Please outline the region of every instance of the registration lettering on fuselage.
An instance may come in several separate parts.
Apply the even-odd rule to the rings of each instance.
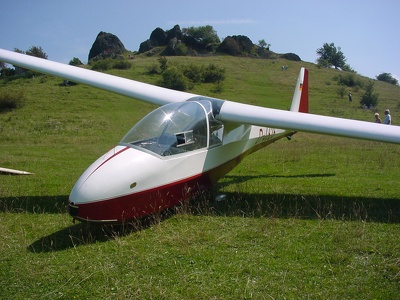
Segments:
[[[259,136],[255,144],[257,144],[265,142],[273,138],[273,135],[275,135],[275,129],[273,128],[260,128],[259,132]]]

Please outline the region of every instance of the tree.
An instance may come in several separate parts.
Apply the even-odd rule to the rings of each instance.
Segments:
[[[35,57],[47,59],[48,57],[47,55],[40,46],[33,46],[29,48],[30,49],[26,51],[26,54],[31,56],[35,56]]]
[[[267,43],[264,39],[262,39],[258,41],[258,46],[262,49],[264,49],[269,50],[269,49],[271,45]]]
[[[398,80],[393,77],[391,73],[382,73],[377,76],[376,77],[377,80],[389,83],[395,85],[399,85]]]
[[[36,57],[40,58],[47,59],[47,55],[40,46],[32,46],[26,51],[21,50],[17,48],[14,48],[14,52],[25,54]],[[16,66],[15,67],[15,75],[23,75],[28,77],[39,73],[33,72],[35,71],[29,71],[26,69]]]
[[[333,66],[336,69],[350,68],[346,63],[346,59],[340,47],[335,47],[334,43],[328,44],[329,43],[324,43],[323,47],[317,49],[316,53],[320,56],[317,60],[317,63],[325,67],[329,67]]]
[[[185,35],[185,39],[195,43],[196,43],[198,47],[205,49],[208,45],[218,43],[220,43],[220,40],[216,32],[212,26],[208,25],[204,26],[195,27],[183,28],[181,32]],[[191,44],[190,42],[188,43]]]
[[[71,60],[70,59],[69,65],[76,66],[82,65],[83,64],[79,58],[75,57]]]
[[[374,107],[376,107],[379,101],[378,96],[378,94],[374,93],[374,89],[373,88],[374,84],[372,80],[370,80],[367,85],[365,94],[363,95],[361,101],[360,100],[361,105],[369,108]]]

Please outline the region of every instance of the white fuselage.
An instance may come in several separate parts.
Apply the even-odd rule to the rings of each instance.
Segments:
[[[75,185],[70,196],[71,215],[76,219],[91,221],[121,221],[153,213],[178,204],[186,200],[202,190],[209,187],[233,168],[247,155],[266,145],[289,134],[282,130],[246,125],[235,126],[224,134],[222,145],[210,148],[204,148],[169,156],[161,156],[141,148],[118,145],[94,162],[82,175]]]

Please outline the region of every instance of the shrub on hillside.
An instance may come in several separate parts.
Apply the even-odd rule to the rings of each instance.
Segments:
[[[196,83],[202,83],[200,82],[209,83],[218,83],[224,80],[225,78],[225,74],[226,70],[217,66],[213,64],[209,64],[208,66],[197,66],[192,64],[190,65],[184,69],[183,73],[191,82]]]
[[[93,63],[92,68],[92,70],[99,71],[105,71],[111,69],[112,64],[110,59],[106,59],[102,60],[99,60]]]
[[[202,82],[204,77],[203,76],[204,69],[203,66],[199,66],[191,64],[184,69],[183,73],[188,79],[194,83],[200,83]]]
[[[7,92],[0,94],[0,112],[7,111],[19,108],[23,106],[24,104],[24,95],[22,91],[15,91],[11,92]]]
[[[341,75],[336,76],[334,79],[341,85],[347,86],[350,87],[362,87],[362,83],[360,79],[356,78],[356,77],[354,74],[348,73],[347,74]]]
[[[364,95],[362,97],[360,101],[361,105],[364,107],[369,107],[367,108],[376,107],[379,101],[378,96],[378,94],[374,93],[374,87],[373,89],[374,84],[373,81],[370,80],[366,86],[366,91]]]
[[[181,91],[184,91],[188,89],[188,84],[186,79],[182,72],[180,71],[175,67],[168,67],[162,74],[162,79],[160,83],[162,86],[168,88]]]
[[[132,63],[128,61],[124,60],[117,60],[113,63],[112,68],[115,69],[123,70],[130,69],[132,67]]]
[[[187,46],[183,43],[178,43],[175,47],[175,55],[180,56],[186,56],[188,54],[188,50]]]
[[[155,64],[151,64],[153,65],[149,65],[147,68],[146,74],[151,75],[158,74],[162,73],[161,72],[159,65]]]
[[[222,68],[220,68],[213,64],[211,64],[205,68],[204,73],[204,82],[207,83],[218,83],[224,80],[225,78],[225,72],[226,70]]]

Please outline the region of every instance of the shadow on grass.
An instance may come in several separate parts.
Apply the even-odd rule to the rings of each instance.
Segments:
[[[143,230],[163,221],[173,215],[168,209],[167,211],[158,214],[131,221],[124,224],[109,224],[105,225],[85,223],[79,223],[41,238],[27,247],[27,250],[33,253],[42,253],[47,252],[60,251],[85,245],[101,242],[105,242]]]
[[[337,174],[332,173],[329,173],[325,174],[309,174],[287,175],[266,175],[244,176],[226,175],[224,178],[224,182],[219,182],[217,185],[218,188],[221,188],[234,184],[242,183],[250,180],[262,178],[262,179],[275,178],[288,178],[286,179],[295,178],[316,178],[329,177],[333,177]]]
[[[0,198],[0,212],[19,213],[50,213],[54,214],[61,213],[66,213],[68,210],[68,195],[59,195],[57,196],[30,196],[12,197],[8,197]]]
[[[379,222],[384,223],[400,223],[400,199],[394,198],[380,198],[350,197],[330,195],[304,195],[261,193],[263,194],[240,192],[225,193],[225,197],[220,197],[218,202],[215,196],[223,186],[238,183],[256,178],[285,177],[281,176],[266,175],[245,177],[227,175],[224,182],[216,185],[213,191],[207,192],[176,208],[167,210],[162,213],[121,225],[112,225],[104,226],[80,223],[51,234],[40,239],[28,246],[28,250],[35,253],[58,251],[98,242],[104,242],[142,230],[160,222],[178,213],[208,216],[236,216],[252,218],[264,217],[269,218],[291,218],[317,220],[333,220]],[[67,213],[68,195],[59,195],[61,196],[0,198],[0,212],[19,213],[45,213],[62,214]],[[325,177],[334,176],[334,174],[308,174],[304,175],[291,175],[288,177]]]
[[[167,210],[160,214],[154,215],[120,225],[99,225],[79,223],[39,239],[27,247],[28,251],[36,253],[59,251],[84,245],[107,241],[143,230],[167,219],[175,214],[186,213],[205,216],[236,216],[252,218],[260,217],[273,218],[289,218],[323,220],[329,219],[351,221],[364,221],[388,223],[400,223],[400,199],[378,199],[334,196],[326,195],[311,196],[282,194],[258,194],[236,193],[226,193],[224,200],[215,202],[209,195],[203,195],[174,209]],[[35,212],[42,201],[33,205]],[[50,212],[48,208],[41,207],[41,211]],[[61,212],[55,208],[56,213]]]
[[[36,253],[59,251],[99,242],[105,242],[143,230],[161,222],[176,214],[190,214],[202,216],[226,216],[252,218],[262,217],[269,218],[291,218],[317,220],[334,220],[380,222],[385,223],[400,223],[400,199],[385,199],[346,197],[324,195],[312,196],[281,194],[258,194],[236,193],[226,193],[223,201],[213,201],[210,194],[201,196],[176,208],[167,210],[161,213],[119,225],[102,225],[79,223],[39,239],[27,247],[28,251]]]
[[[264,194],[240,192],[225,193],[224,201],[215,201],[210,208],[203,203],[192,204],[195,208],[200,214],[211,212],[218,215],[233,216],[256,217],[294,218],[305,219],[326,219],[356,221],[365,221],[387,223],[400,223],[400,199],[396,198],[381,198],[355,197],[331,195],[306,195],[286,194],[282,193],[276,194]],[[257,178],[304,178],[327,177],[336,176],[330,173],[328,174],[312,174],[281,176],[282,175],[236,176],[229,175],[225,176],[225,182],[218,183],[215,188],[214,195],[220,189],[228,185],[242,183]],[[215,199],[215,197],[208,197],[208,199]]]
[[[192,201],[189,209],[191,214],[206,215],[233,216],[249,217],[284,218],[291,218],[317,220],[332,220],[355,221],[377,222],[384,223],[400,223],[400,199],[388,198],[384,199],[378,198],[352,197],[325,195],[306,195],[280,194],[265,194],[245,193],[242,192],[238,193],[225,193],[222,201],[214,201],[211,203],[205,200],[201,199],[196,202]]]

